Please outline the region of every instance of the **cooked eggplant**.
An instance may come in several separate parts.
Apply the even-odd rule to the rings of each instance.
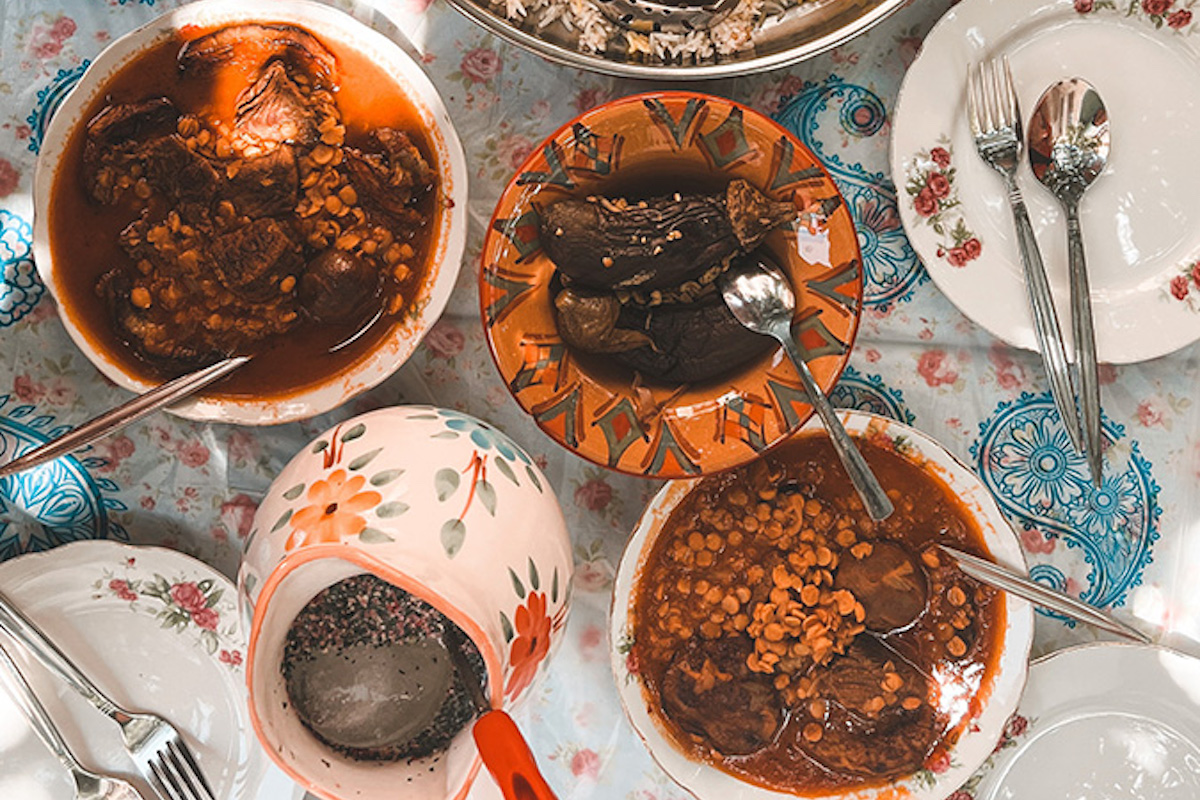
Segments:
[[[673,383],[696,383],[712,380],[743,365],[767,352],[775,346],[772,339],[749,331],[735,319],[718,295],[693,303],[646,307],[633,304],[621,304],[610,294],[591,295],[572,288],[565,290],[555,297],[556,320],[559,332],[568,344],[583,351],[605,355],[654,381]]]
[[[676,194],[638,201],[600,197],[563,200],[542,210],[539,232],[543,249],[559,270],[581,286],[602,290],[625,289],[650,290],[680,285],[699,272],[756,248],[771,230],[796,218],[797,211],[791,203],[774,201],[741,178],[730,182],[725,191],[711,194]]]

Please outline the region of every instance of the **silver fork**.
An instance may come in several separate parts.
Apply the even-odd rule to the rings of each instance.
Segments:
[[[128,782],[115,776],[98,774],[83,767],[62,738],[49,715],[9,654],[0,646],[0,681],[6,685],[12,698],[28,720],[36,735],[70,773],[74,783],[76,800],[113,800],[119,798],[144,800],[143,795]]]
[[[140,773],[163,800],[216,800],[190,750],[178,732],[170,723],[156,715],[131,712],[122,708],[103,693],[27,618],[9,601],[0,594],[0,629],[29,650],[43,665],[98,709],[120,726],[125,747]]]
[[[1076,452],[1083,453],[1083,437],[1070,375],[1066,350],[1040,252],[1016,178],[1024,143],[1021,116],[1007,56],[998,67],[995,61],[979,65],[978,70],[968,67],[967,93],[969,121],[976,148],[982,159],[1004,177],[1009,203],[1014,220],[1038,346],[1048,378],[1052,396]]]

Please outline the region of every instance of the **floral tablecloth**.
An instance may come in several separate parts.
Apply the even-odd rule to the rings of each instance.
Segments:
[[[687,796],[656,767],[622,716],[609,671],[605,630],[609,586],[626,537],[657,484],[607,473],[559,449],[516,405],[494,369],[480,326],[476,286],[483,232],[502,187],[535,144],[583,109],[654,84],[604,77],[550,64],[485,33],[439,0],[339,0],[337,5],[405,41],[440,89],[463,141],[471,173],[470,229],[466,259],[449,309],[408,364],[379,388],[329,415],[298,424],[262,429],[185,422],[167,415],[154,416],[33,480],[20,477],[0,482],[0,559],[86,537],[177,547],[233,576],[254,509],[273,476],[306,441],[337,421],[374,407],[425,401],[466,411],[497,424],[535,455],[557,492],[572,532],[577,564],[574,604],[565,641],[535,695],[517,715],[559,797],[664,800]],[[804,64],[752,77],[703,84],[703,90],[735,98],[774,116],[809,145],[833,173],[858,223],[867,279],[864,320],[849,368],[834,393],[835,402],[888,414],[930,433],[980,474],[1019,533],[1034,575],[1050,586],[1200,640],[1200,466],[1200,414],[1192,399],[1199,369],[1195,345],[1154,362],[1102,369],[1104,424],[1115,455],[1101,489],[1091,489],[1084,460],[1069,449],[1036,355],[1009,349],[962,316],[933,286],[902,231],[897,207],[914,199],[892,184],[887,161],[890,116],[903,73],[949,0],[917,0],[862,37]],[[31,260],[31,185],[36,154],[48,117],[88,64],[108,42],[173,5],[169,0],[5,0],[0,9],[0,460],[128,397],[101,377],[69,340]],[[1036,654],[1096,636],[1043,613],[1038,620]]]

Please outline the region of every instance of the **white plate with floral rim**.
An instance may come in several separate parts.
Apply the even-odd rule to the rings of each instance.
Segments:
[[[0,563],[0,585],[4,594],[52,638],[65,654],[120,704],[161,714],[183,731],[219,800],[294,800],[304,793],[271,764],[252,733],[247,706],[244,667],[245,641],[237,613],[235,589],[229,579],[191,557],[163,548],[133,547],[107,541],[84,541]],[[122,745],[118,728],[17,648],[4,641],[73,751],[86,766],[120,774],[146,789]],[[57,760],[42,746],[7,694],[0,690],[0,797],[24,800],[71,800],[74,785]]]
[[[980,159],[971,140],[966,111],[965,81],[969,64],[1008,55],[1026,122],[1043,90],[1059,79],[1082,76],[1096,87],[1109,110],[1112,144],[1109,166],[1085,194],[1081,207],[1099,359],[1111,363],[1131,363],[1167,354],[1200,338],[1200,196],[1193,188],[1200,183],[1200,10],[1188,9],[1196,0],[965,0],[951,8],[930,33],[905,78],[894,114],[891,159],[894,183],[902,188],[901,217],[910,240],[937,285],[964,314],[1004,341],[1029,350],[1036,347],[1016,239],[1001,177]],[[1070,340],[1069,293],[1064,216],[1056,200],[1036,181],[1024,159],[1018,176],[1045,262],[1064,335]]]
[[[1200,796],[1200,660],[1158,647],[1103,642],[1070,648],[1045,656],[1031,665],[1026,691],[995,752],[984,767],[948,800],[1078,800],[1194,800]]]
[[[668,481],[649,503],[627,544],[614,581],[609,630],[610,662],[625,714],[655,760],[670,777],[699,800],[794,800],[801,798],[832,800],[944,800],[961,786],[988,758],[1017,707],[1025,683],[1034,627],[1032,606],[1017,597],[1005,596],[1004,628],[994,666],[973,697],[955,707],[960,715],[954,726],[962,732],[950,749],[935,748],[920,771],[887,784],[835,791],[819,790],[811,794],[795,794],[755,785],[706,763],[696,762],[675,745],[656,714],[648,707],[647,696],[632,653],[633,633],[631,610],[636,587],[653,544],[673,511],[703,479]],[[1024,559],[1018,539],[990,493],[973,472],[939,444],[914,428],[867,411],[838,411],[846,431],[892,451],[921,466],[947,486],[976,523],[990,554],[1000,563],[1024,571]],[[813,417],[796,436],[824,432],[819,420]],[[969,716],[961,710],[971,708]]]

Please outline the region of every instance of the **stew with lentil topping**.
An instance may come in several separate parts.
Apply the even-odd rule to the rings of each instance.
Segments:
[[[65,305],[94,344],[139,378],[157,382],[233,354],[273,355],[253,360],[213,392],[227,396],[285,397],[349,368],[368,353],[404,318],[427,278],[432,236],[444,207],[420,114],[393,77],[366,56],[293,25],[245,22],[209,30],[189,28],[150,47],[107,80],[69,140],[56,176],[50,207],[50,241]],[[364,335],[342,347],[371,322]]]
[[[896,512],[884,522],[872,522],[824,434],[802,435],[755,463],[701,481],[674,510],[642,563],[634,588],[632,657],[650,710],[683,752],[751,782],[779,791],[805,792],[875,787],[917,772],[945,754],[975,715],[996,668],[1004,609],[1002,594],[967,577],[935,547],[940,541],[985,556],[987,552],[978,526],[942,480],[893,449],[861,438],[857,444],[896,504]]]

